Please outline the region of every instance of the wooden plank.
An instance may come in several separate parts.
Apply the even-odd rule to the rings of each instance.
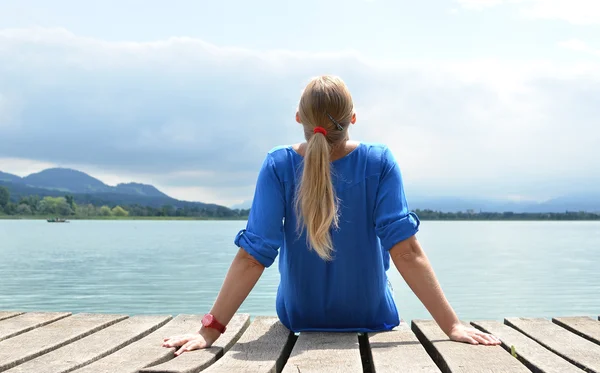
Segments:
[[[171,316],[134,316],[79,340],[8,370],[4,373],[26,373],[33,372],[56,373],[66,373],[89,364],[122,348],[149,334],[171,320]]]
[[[133,343],[119,350],[76,371],[78,373],[102,373],[106,372],[135,373],[144,368],[166,362],[174,357],[175,348],[168,348],[162,347],[163,338],[168,336],[192,333],[196,333],[201,325],[202,315],[182,315],[176,317],[164,326],[140,340]]]
[[[371,352],[371,360],[375,372],[380,373],[395,373],[399,371],[399,366],[403,372],[410,373],[439,373],[440,370],[433,361],[410,328],[404,321],[399,326],[392,331],[369,334],[368,339]]]
[[[600,346],[593,343],[553,323],[549,320],[538,318],[506,318],[505,323],[520,331],[552,351],[556,353],[582,369],[587,369],[589,372],[600,373]]]
[[[357,333],[326,333],[305,332],[301,333],[294,346],[289,359],[283,370],[283,373],[306,373],[321,372],[342,373],[363,372],[362,363]]]
[[[71,315],[71,313],[61,312],[30,312],[32,313],[27,313],[0,321],[0,341],[10,338],[56,321]]]
[[[516,359],[509,354],[500,346],[470,345],[470,344],[451,341],[433,320],[415,320],[412,324],[412,329],[415,333],[420,341],[443,372],[479,373],[483,372],[512,373],[530,372],[527,368]]]
[[[498,321],[480,321],[471,323],[480,330],[493,334],[502,341],[502,345],[509,353],[513,347],[518,359],[534,372],[553,373],[582,373],[583,371],[559,356],[555,354],[520,332]]]
[[[0,311],[0,321],[23,314],[25,312],[11,311]]]
[[[552,319],[553,322],[562,327],[596,344],[600,344],[600,322],[590,317],[558,317]]]
[[[0,372],[4,371],[75,341],[127,318],[127,315],[87,314],[82,313],[65,318],[29,332],[0,342]]]
[[[255,373],[280,372],[289,354],[294,339],[292,333],[280,323],[276,317],[264,317],[260,316],[255,318],[251,325],[232,348],[220,359],[214,364],[204,371],[207,373],[224,373],[251,372]]]
[[[226,332],[217,340],[213,346],[207,349],[198,350],[187,352],[162,364],[142,369],[139,373],[194,373],[202,371],[219,359],[236,343],[250,324],[250,314],[236,314],[228,324]]]

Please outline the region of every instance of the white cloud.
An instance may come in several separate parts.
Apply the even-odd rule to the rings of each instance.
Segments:
[[[10,131],[0,127],[0,157],[38,160],[47,164],[75,165],[105,181],[119,182],[132,180],[152,183],[179,198],[228,203],[249,199],[264,152],[276,145],[301,141],[303,136],[293,117],[300,91],[310,76],[329,72],[344,77],[355,97],[359,120],[351,135],[363,141],[388,142],[402,165],[408,189],[415,195],[506,196],[551,196],[579,190],[594,190],[600,179],[600,155],[596,144],[600,142],[600,129],[596,124],[600,109],[594,99],[600,95],[600,64],[595,61],[565,66],[546,61],[467,60],[463,61],[424,60],[372,61],[351,52],[320,54],[286,51],[258,51],[218,47],[196,39],[180,38],[148,43],[118,43],[78,37],[63,30],[0,30],[0,96],[21,102],[21,123]]]
[[[502,3],[504,1],[502,0],[457,0],[460,5],[466,8],[473,9],[481,9],[494,6]]]
[[[38,172],[45,169],[57,166],[52,163],[29,159],[17,158],[0,157],[0,171],[10,173],[19,176],[23,177],[28,175],[32,173]]]
[[[523,16],[536,19],[554,19],[566,21],[573,24],[583,25],[600,24],[600,1],[596,0],[457,0],[459,4],[468,9],[482,9],[502,4],[515,7],[518,13]]]
[[[600,56],[600,49],[596,49],[591,46],[587,43],[581,40],[577,39],[573,39],[565,41],[559,43],[560,47],[580,52],[583,52],[598,56]]]
[[[600,23],[600,1],[596,0],[531,0],[527,1],[523,0],[524,6],[521,11],[524,15],[535,18],[548,19],[557,19],[566,21],[574,24],[587,25]]]

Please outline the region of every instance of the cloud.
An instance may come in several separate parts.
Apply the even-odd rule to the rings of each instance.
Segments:
[[[494,6],[503,3],[503,0],[457,0],[458,3],[462,6],[469,9],[481,9]]]
[[[564,67],[545,61],[513,61],[479,60],[457,61],[430,60],[372,61],[352,51],[322,54],[288,51],[262,51],[220,47],[192,38],[179,38],[143,43],[110,42],[80,37],[59,29],[0,30],[0,97],[5,104],[0,104],[0,158],[21,159],[76,168],[113,181],[133,180],[152,183],[179,198],[231,204],[251,198],[257,171],[267,151],[275,145],[303,141],[301,130],[293,119],[300,92],[310,76],[328,73],[343,76],[352,91],[360,118],[351,135],[361,140],[388,143],[401,163],[409,191],[414,195],[507,196],[557,195],[576,190],[588,190],[600,181],[600,155],[595,144],[600,143],[600,129],[595,123],[600,114],[600,108],[593,99],[600,94],[600,66],[595,60]]]
[[[572,39],[558,43],[560,47],[580,52],[588,53],[593,55],[600,56],[600,49],[595,49],[585,42],[578,39]]]
[[[468,9],[483,9],[503,4],[515,7],[518,14],[529,18],[540,19],[553,19],[566,21],[573,24],[582,25],[600,24],[600,2],[596,0],[457,0],[460,5]]]

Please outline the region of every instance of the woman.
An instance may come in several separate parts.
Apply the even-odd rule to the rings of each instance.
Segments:
[[[389,330],[399,325],[399,318],[386,275],[391,259],[399,272],[441,328],[452,340],[474,344],[495,345],[500,343],[496,337],[462,325],[443,294],[428,260],[415,236],[420,224],[418,217],[408,210],[400,170],[390,150],[384,145],[360,143],[348,140],[348,128],[357,121],[352,98],[344,82],[337,77],[324,76],[313,79],[307,86],[301,97],[295,120],[303,126],[306,143],[275,148],[268,153],[260,170],[247,227],[236,235],[235,242],[240,249],[232,263],[212,310],[204,318],[199,333],[165,338],[163,347],[179,347],[176,354],[211,346],[216,341],[260,277],[264,269],[272,264],[278,255],[281,280],[277,294],[276,309],[280,321],[293,332],[312,331],[369,332]]]

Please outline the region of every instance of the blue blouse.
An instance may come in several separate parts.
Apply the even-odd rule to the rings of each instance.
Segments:
[[[308,331],[367,332],[389,330],[399,324],[399,317],[386,274],[390,264],[389,248],[417,233],[420,223],[418,217],[408,209],[400,170],[390,150],[384,145],[362,143],[345,157],[332,162],[332,176],[336,194],[340,201],[339,228],[331,231],[334,249],[332,261],[325,261],[307,247],[305,233],[298,234],[293,204],[296,187],[301,178],[303,159],[290,145],[273,148],[267,155],[260,170],[247,226],[237,234],[234,242],[266,267],[270,267],[279,254],[280,282],[276,299],[276,311],[281,323],[294,332]]]

